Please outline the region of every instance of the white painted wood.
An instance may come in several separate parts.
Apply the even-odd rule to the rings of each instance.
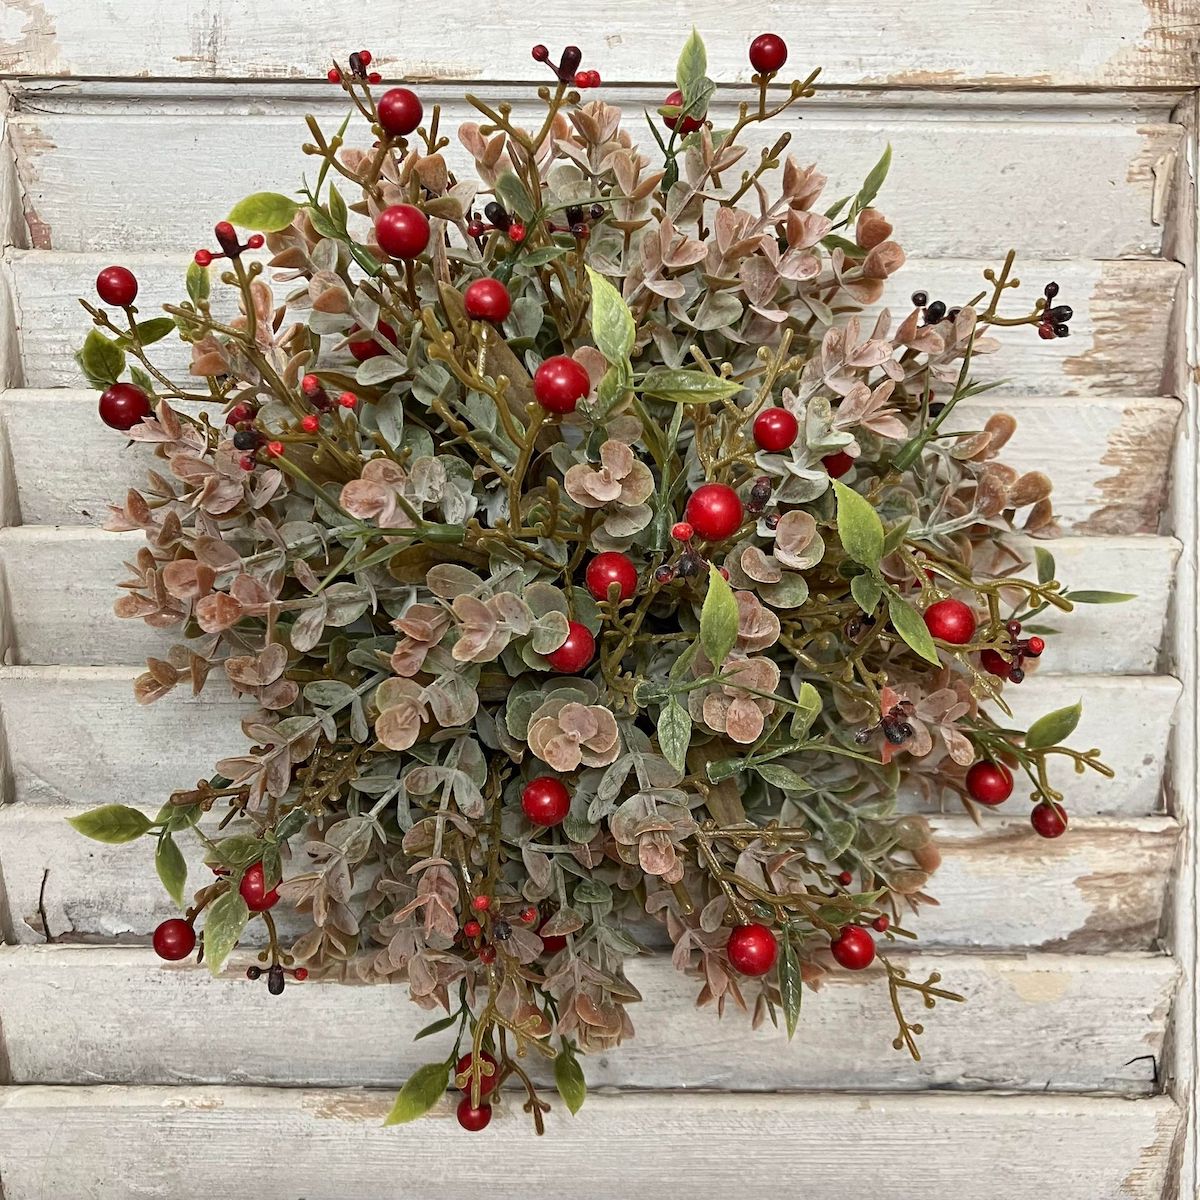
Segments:
[[[1033,84],[1037,86],[1188,86],[1195,82],[1194,13],[1187,0],[1091,0],[1068,0],[1055,9],[1053,21],[1033,21],[1027,7],[1009,0],[1000,5],[980,0],[916,0],[904,10],[904,20],[881,22],[879,12],[850,0],[836,0],[804,12],[753,5],[682,4],[677,0],[616,0],[599,8],[545,8],[531,24],[483,0],[465,0],[449,9],[415,9],[400,26],[379,23],[379,9],[368,0],[309,6],[301,20],[284,0],[265,0],[249,8],[235,0],[143,0],[135,5],[98,8],[71,0],[42,0],[8,7],[0,24],[0,71],[17,75],[290,79],[322,77],[335,54],[342,60],[365,39],[373,41],[374,65],[389,79],[551,79],[528,58],[531,41],[539,38],[557,52],[568,40],[584,48],[584,67],[597,67],[607,81],[670,79],[679,46],[694,23],[708,39],[710,74],[723,81],[750,79],[747,44],[768,26],[790,40],[794,68],[823,65],[825,83],[938,86]]]
[[[988,256],[1011,244],[1025,256],[1114,258],[1158,254],[1162,238],[1155,174],[1180,145],[1179,126],[1121,114],[1063,111],[1055,94],[1032,95],[1005,108],[937,103],[921,109],[890,94],[821,94],[773,122],[748,128],[743,139],[752,157],[786,131],[794,138],[788,150],[828,175],[828,200],[856,191],[887,143],[893,147],[893,164],[878,203],[895,226],[897,239],[913,256]],[[241,195],[262,189],[267,174],[286,190],[315,168],[300,147],[310,140],[303,114],[311,111],[330,132],[340,125],[347,107],[341,92],[330,87],[300,98],[292,88],[247,97],[239,86],[222,95],[175,99],[175,90],[147,84],[123,101],[86,91],[69,107],[52,92],[19,93],[12,131],[32,244],[43,249],[105,253],[173,248],[191,251],[211,239],[211,226]],[[420,88],[427,112],[442,103],[441,125],[452,139],[444,153],[453,171],[474,170],[455,133],[462,121],[480,117],[463,99],[463,87],[444,83]],[[662,103],[663,89],[611,89],[603,98],[626,109],[631,132],[652,156],[659,154],[642,125],[642,113]],[[511,101],[516,122],[539,126],[545,110],[532,87],[487,87],[487,99]],[[733,124],[737,99],[723,95],[708,110],[717,129]],[[369,145],[367,122],[357,119],[349,130],[350,145]],[[1020,202],[1039,196],[1071,197],[1068,205]],[[206,148],[220,145],[223,169],[214,173]],[[947,161],[971,161],[972,171],[945,173]],[[983,175],[993,176],[997,186],[979,187]]]
[[[1031,326],[1008,331],[1000,351],[979,361],[980,376],[1003,381],[1002,392],[1023,395],[1067,394],[1152,395],[1160,393],[1171,306],[1183,275],[1179,264],[1154,260],[1128,260],[1107,262],[1023,260],[1018,275],[1026,284],[1009,313],[1030,306],[1051,278],[1060,284],[1060,300],[1074,308],[1070,339],[1043,341]],[[78,296],[93,296],[95,274],[110,262],[112,256],[36,251],[9,252],[17,308],[25,385],[33,387],[79,387],[82,380],[72,356],[85,336],[90,322],[77,303]],[[995,261],[956,259],[913,259],[891,280],[885,299],[898,314],[908,311],[910,292],[919,287],[949,303],[966,302],[983,287],[982,271]],[[183,277],[189,256],[179,254],[127,253],[120,257],[140,278],[143,315],[183,297]],[[189,361],[185,346],[173,338],[156,345],[154,361],[170,374],[183,378]],[[214,313],[229,316],[236,306],[231,290],[222,286],[214,290]]]
[[[954,428],[977,429],[997,407],[1017,418],[1018,430],[1005,450],[1004,459],[1024,470],[1041,470],[1053,475],[1055,508],[1065,532],[1121,534],[1157,533],[1166,493],[1171,450],[1181,405],[1174,398],[1050,397],[1009,397],[993,402],[964,403]],[[25,390],[0,391],[0,495],[7,489],[14,497],[9,523],[86,525],[103,523],[107,505],[144,477],[144,467],[155,462],[149,448],[110,436],[97,420],[95,391]]]
[[[665,956],[630,961],[627,974],[645,1001],[630,1008],[637,1035],[613,1051],[583,1061],[591,1087],[728,1089],[740,1091],[950,1088],[1147,1093],[1154,1087],[1150,1055],[1160,1054],[1177,968],[1168,957],[1141,955],[918,955],[902,956],[912,979],[940,971],[944,986],[968,997],[965,1003],[943,1002],[927,1017],[921,1064],[889,1049],[896,1028],[882,969],[831,973],[818,992],[809,992],[792,1045],[770,1023],[755,1032],[737,1009],[720,1019],[712,1008],[693,1006],[699,982],[676,971]],[[289,984],[280,999],[244,978],[245,957],[214,981],[205,967],[162,963],[149,950],[45,946],[0,949],[0,993],[5,996],[4,1042],[12,1083],[251,1084],[392,1087],[454,1042],[451,1033],[414,1043],[412,1039],[435,1015],[408,1002],[404,985],[392,990],[316,983]],[[553,1080],[543,1065],[531,1063],[540,1081]],[[1047,1028],[1061,1029],[1062,1037],[1044,1038]]]
[[[6,586],[10,662],[34,665],[102,665],[138,663],[148,654],[160,655],[178,639],[178,630],[159,630],[137,620],[116,618],[111,607],[120,593],[115,584],[129,576],[123,564],[132,561],[144,540],[140,532],[117,535],[88,526],[57,528],[28,525],[0,530],[0,566]],[[1152,672],[1157,665],[1169,586],[1178,547],[1170,538],[1140,537],[1064,538],[1046,543],[1057,559],[1060,579],[1071,587],[1133,591],[1137,598],[1119,605],[1080,605],[1069,614],[1044,614],[1040,623],[1069,635],[1055,641],[1039,666],[1046,673]]]
[[[0,1167],[8,1200],[127,1200],[133,1187],[143,1200],[208,1200],[227,1191],[231,1179],[250,1181],[261,1200],[351,1196],[358,1200],[434,1200],[452,1194],[456,1200],[503,1200],[568,1192],[574,1200],[601,1200],[656,1191],[672,1195],[670,1180],[683,1177],[692,1200],[773,1195],[783,1179],[802,1177],[805,1194],[832,1200],[907,1200],[929,1187],[960,1200],[995,1200],[1000,1179],[1007,1200],[1159,1200],[1179,1119],[1179,1108],[1165,1096],[1140,1100],[1062,1095],[955,1095],[875,1096],[858,1093],[783,1096],[666,1094],[594,1095],[573,1121],[556,1102],[540,1140],[515,1104],[465,1147],[448,1098],[422,1127],[399,1129],[381,1127],[394,1093],[199,1086],[137,1088],[100,1087],[0,1089]]]
[[[1169,817],[1090,818],[1073,805],[1070,834],[1050,844],[1036,837],[1028,825],[1024,800],[1015,797],[1005,814],[986,814],[979,829],[962,815],[933,818],[944,862],[928,888],[940,905],[926,908],[912,921],[924,947],[1020,948],[1100,952],[1111,949],[1142,950],[1156,945],[1175,848],[1176,824]],[[52,937],[63,942],[144,940],[160,921],[177,913],[154,873],[152,847],[112,846],[86,840],[65,824],[67,816],[110,798],[107,792],[91,789],[83,803],[72,806],[15,804],[0,809],[0,867],[11,913],[7,939],[24,945],[44,941],[40,902]],[[181,839],[193,882],[208,878],[202,854],[193,839]],[[302,929],[278,908],[275,915],[289,934]],[[158,796],[146,791],[137,806],[153,812]],[[249,937],[261,936],[261,927],[254,926]]]

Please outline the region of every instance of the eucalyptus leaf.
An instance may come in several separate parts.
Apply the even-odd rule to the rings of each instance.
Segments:
[[[495,195],[507,211],[518,216],[524,223],[532,222],[536,214],[536,208],[527,188],[520,178],[511,171],[505,171],[497,180],[495,186]]]
[[[1024,743],[1027,750],[1042,749],[1060,744],[1074,732],[1081,717],[1082,705],[1080,700],[1073,705],[1058,709],[1044,715],[1031,724],[1025,735]]]

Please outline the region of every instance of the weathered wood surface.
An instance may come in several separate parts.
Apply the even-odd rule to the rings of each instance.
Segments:
[[[1174,398],[1072,397],[1007,397],[1000,406],[1018,420],[1018,428],[1002,457],[1022,470],[1041,470],[1053,476],[1056,511],[1064,531],[1091,534],[1137,534],[1158,532],[1167,488],[1167,473],[1181,405]],[[3,523],[87,525],[103,523],[108,505],[144,479],[144,468],[155,461],[148,448],[104,436],[96,414],[95,391],[14,389],[0,392],[0,505],[7,496],[7,511],[0,509]],[[995,408],[983,402],[963,403],[954,428],[977,429]],[[46,427],[54,428],[55,437],[46,438]]]
[[[140,663],[148,653],[161,655],[178,637],[178,631],[157,629],[139,620],[121,619],[113,614],[118,582],[130,576],[123,564],[133,560],[144,540],[140,532],[118,535],[87,526],[58,528],[27,525],[0,530],[0,566],[6,589],[5,619],[8,661],[31,665],[106,665]],[[1060,580],[1072,588],[1104,588],[1134,593],[1135,599],[1116,605],[1079,605],[1069,614],[1044,614],[1041,623],[1070,635],[1052,641],[1050,650],[1039,666],[1041,671],[1061,673],[1149,673],[1158,667],[1169,589],[1179,546],[1172,539],[1138,536],[1065,538],[1046,543],[1056,558]]]
[[[712,1007],[695,1008],[698,981],[679,974],[664,955],[629,962],[628,976],[645,1001],[631,1008],[637,1036],[616,1049],[584,1061],[591,1087],[732,1089],[737,1091],[983,1089],[1149,1093],[1154,1085],[1150,1056],[1160,1054],[1177,970],[1171,958],[1143,955],[905,955],[896,958],[915,980],[939,971],[943,986],[966,996],[966,1003],[940,1002],[927,1019],[920,1064],[890,1048],[896,1029],[882,967],[859,973],[833,971],[818,992],[808,992],[796,1037],[790,1045],[770,1023],[754,1032],[746,1014],[734,1009],[719,1020]],[[279,999],[244,978],[245,957],[214,981],[205,967],[163,964],[148,950],[49,946],[0,949],[0,991],[6,998],[2,1033],[12,1083],[288,1084],[300,1079],[314,1087],[393,1087],[453,1042],[451,1033],[414,1043],[413,1036],[437,1015],[411,1004],[405,988],[289,984]],[[538,1079],[552,1082],[552,1073],[534,1061]]]
[[[391,1200],[401,1194],[408,1200],[508,1200],[535,1194],[597,1200],[671,1189],[671,1179],[684,1178],[692,1200],[775,1195],[782,1180],[803,1177],[805,1193],[831,1200],[907,1200],[929,1188],[958,1200],[995,1200],[999,1180],[1007,1200],[1159,1200],[1181,1114],[1169,1098],[930,1094],[883,1096],[858,1093],[776,1096],[655,1093],[592,1096],[574,1121],[555,1103],[544,1138],[535,1138],[524,1113],[503,1113],[465,1148],[448,1097],[420,1129],[383,1128],[393,1092],[225,1087],[31,1087],[0,1089],[0,1170],[8,1200],[127,1200],[133,1187],[143,1200],[209,1200],[228,1191],[230,1179],[250,1180],[261,1200]]]
[[[774,10],[761,5],[691,4],[618,0],[600,7],[544,10],[532,25],[483,0],[468,0],[446,9],[413,8],[401,26],[379,25],[379,7],[366,0],[310,6],[301,14],[284,0],[264,0],[250,8],[235,0],[146,0],[101,8],[71,0],[40,0],[6,4],[0,24],[0,71],[6,74],[140,78],[242,78],[290,80],[322,78],[334,54],[342,61],[367,38],[384,78],[455,80],[534,78],[548,83],[550,74],[529,59],[530,44],[538,37],[556,51],[569,40],[584,49],[584,67],[597,67],[606,80],[666,80],[672,76],[679,45],[693,24],[707,36],[710,74],[723,81],[750,79],[747,48],[753,37],[770,27],[791,41],[793,68],[815,56],[829,84],[960,86],[972,84],[1105,87],[1190,86],[1197,78],[1197,38],[1190,0],[1066,0],[1055,8],[1052,20],[1034,20],[1028,6],[1014,2],[916,0],[903,9],[903,20],[851,0],[835,0],[810,10]]]
[[[939,902],[910,920],[923,946],[1067,950],[1085,953],[1152,948],[1158,939],[1178,833],[1177,823],[1166,817],[1098,818],[1081,815],[1073,805],[1070,834],[1050,843],[1038,838],[1028,826],[1026,801],[1017,796],[1002,813],[987,813],[978,829],[962,814],[933,818],[944,861],[927,889]],[[87,840],[66,825],[66,817],[111,797],[94,790],[77,806],[16,804],[0,808],[0,860],[8,906],[7,939],[31,945],[44,941],[43,911],[52,937],[65,943],[145,940],[158,922],[177,913],[154,873],[152,846],[111,846]],[[208,875],[195,839],[181,839],[194,887]],[[160,797],[145,790],[139,806],[152,813]],[[277,917],[288,932],[302,929],[281,909]],[[249,936],[260,937],[262,927],[254,925]]]
[[[993,396],[1062,394],[1155,395],[1163,391],[1171,308],[1183,274],[1179,264],[1160,260],[1054,261],[1029,259],[1020,262],[1018,277],[1026,282],[1020,294],[1012,293],[1005,311],[1015,313],[1030,307],[1048,279],[1060,283],[1060,299],[1074,308],[1069,340],[1041,340],[1031,326],[1003,331],[1001,350],[976,361],[980,377],[1003,382]],[[111,255],[16,250],[7,252],[17,311],[23,380],[27,387],[80,387],[83,381],[73,357],[90,323],[78,305],[77,297],[93,297],[96,273],[111,262]],[[964,303],[984,287],[982,271],[995,262],[967,259],[912,259],[890,282],[884,298],[897,320],[910,310],[909,296],[916,287],[950,303]],[[139,278],[142,313],[183,298],[183,278],[189,255],[127,252],[120,258]],[[153,359],[167,374],[185,379],[189,360],[186,346],[170,338],[152,348]],[[229,287],[214,287],[213,312],[219,317],[233,315],[236,295]]]
[[[947,98],[871,92],[821,93],[768,124],[750,126],[743,135],[748,164],[785,131],[793,137],[788,151],[827,174],[826,203],[857,189],[888,143],[893,147],[893,165],[877,203],[896,227],[896,238],[913,257],[989,257],[1013,245],[1027,258],[1112,258],[1159,254],[1173,162],[1180,149],[1181,130],[1158,114],[1125,109],[1097,114],[1063,106],[1057,93],[1032,94],[1002,108],[973,92]],[[211,226],[242,196],[269,186],[288,193],[315,164],[300,148],[311,140],[303,118],[310,112],[330,131],[339,127],[348,105],[334,88],[275,90],[234,85],[179,94],[151,84],[116,94],[92,84],[66,96],[37,84],[17,91],[10,129],[31,245],[44,249],[106,253],[176,248],[189,252],[211,240]],[[455,132],[463,121],[482,119],[463,99],[462,88],[452,84],[421,87],[426,112],[441,103],[441,127],[452,139],[443,154],[455,172],[473,171]],[[621,88],[604,91],[603,100],[625,108],[631,134],[657,155],[641,116],[661,104],[663,90]],[[488,102],[510,101],[517,124],[538,126],[545,112],[532,87],[487,87]],[[725,96],[709,109],[715,128],[729,128],[736,117],[737,97]],[[1058,203],[1013,203],[1014,197],[1070,196],[1069,212],[1088,212],[1088,221],[1071,220]],[[349,145],[370,144],[367,123],[357,117],[348,134]],[[222,170],[214,172],[206,148],[221,146]],[[946,172],[946,164],[958,161],[972,169]]]
[[[245,748],[237,716],[250,708],[233,705],[216,675],[196,700],[185,689],[143,709],[133,705],[131,690],[136,667],[12,667],[0,669],[0,715],[6,735],[12,800],[30,803],[63,803],[84,806],[102,803],[150,803],[210,772],[214,760]],[[1076,777],[1065,763],[1056,773],[1073,811],[1083,814],[1148,814],[1159,810],[1161,777],[1171,717],[1179,695],[1179,684],[1169,677],[1071,676],[1044,674],[1008,691],[1018,721],[1028,722],[1041,713],[1085,698],[1084,712],[1072,745],[1104,747],[1104,758],[1118,774],[1114,781],[1092,772]]]

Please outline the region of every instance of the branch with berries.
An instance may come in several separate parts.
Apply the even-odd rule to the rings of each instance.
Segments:
[[[837,970],[887,987],[901,1049],[920,1057],[901,999],[960,1000],[935,977],[916,982],[893,951],[913,942],[940,857],[924,810],[960,803],[971,813],[1010,802],[1018,774],[1029,781],[1033,831],[1056,838],[1068,821],[1053,767],[1111,773],[1094,749],[1071,749],[1079,705],[1016,728],[1003,695],[1055,652],[1043,615],[1128,597],[1064,587],[1044,541],[1056,532],[1049,479],[999,460],[1016,422],[996,411],[979,430],[958,425],[958,404],[990,389],[973,374],[1002,334],[1065,337],[1071,315],[1052,283],[1022,312],[1012,254],[960,303],[915,292],[907,314],[866,316],[905,257],[876,201],[887,179],[889,147],[855,193],[822,199],[826,179],[788,154],[786,132],[751,157],[741,135],[811,97],[816,72],[787,83],[784,39],[764,33],[749,47],[755,93],[718,129],[703,40],[692,33],[660,109],[625,120],[578,47],[532,49],[552,74],[529,130],[508,104],[467,96],[478,116],[456,132],[471,169],[452,168],[440,110],[408,87],[385,87],[365,49],[329,70],[349,109],[336,130],[308,117],[304,150],[316,168],[294,193],[259,192],[234,204],[158,316],[141,317],[138,280],[123,266],[102,271],[78,363],[100,394],[100,419],[154,456],[147,484],[111,507],[109,528],[146,534],[115,609],[180,637],[134,683],[141,704],[217,679],[245,702],[245,747],[151,813],[110,804],[72,819],[80,833],[107,842],[146,841],[177,915],[155,930],[156,953],[222,970],[240,948],[271,995],[304,980],[404,981],[446,1053],[411,1076],[388,1119],[409,1122],[456,1088],[463,1128],[486,1128],[501,1095],[513,1094],[540,1133],[549,1078],[572,1113],[587,1094],[582,1059],[633,1036],[628,958],[667,946],[705,1004],[798,1030],[803,993]],[[186,347],[187,367],[164,365],[155,347],[172,334]],[[197,887],[182,847],[195,842],[209,872]]]

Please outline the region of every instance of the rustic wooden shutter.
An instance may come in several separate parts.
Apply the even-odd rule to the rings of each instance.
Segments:
[[[1193,0],[1064,0],[1046,5],[917,0],[904,6],[622,3],[514,8],[480,0],[387,7],[361,0],[142,0],[120,4],[11,0],[0,7],[0,69],[9,77],[0,188],[0,524],[0,936],[0,1195],[8,1199],[147,1196],[184,1200],[249,1188],[262,1197],[623,1197],[650,1188],[698,1197],[792,1193],[823,1200],[922,1195],[1076,1200],[1194,1194],[1193,1079],[1195,710],[1196,172],[1199,13]],[[1076,313],[1069,342],[1045,343],[1023,330],[990,365],[1021,428],[1009,458],[1052,475],[1067,536],[1053,548],[1071,585],[1136,591],[1134,603],[1083,610],[1063,651],[1017,695],[1022,715],[1084,698],[1083,743],[1102,745],[1119,778],[1070,783],[1071,833],[1051,844],[1033,837],[1018,799],[977,828],[957,813],[938,817],[946,854],[918,961],[970,996],[930,1015],[921,1064],[895,1053],[885,991],[841,977],[807,1001],[796,1043],[697,1011],[668,964],[647,959],[630,972],[648,997],[635,1042],[588,1064],[594,1095],[576,1120],[556,1112],[540,1144],[517,1118],[472,1141],[446,1120],[382,1129],[390,1090],[425,1056],[410,1040],[421,1021],[400,991],[293,987],[278,1001],[238,980],[158,966],[145,941],[169,907],[146,856],[82,840],[63,818],[100,802],[156,805],[241,739],[232,707],[217,697],[134,708],[129,685],[156,634],[111,616],[113,581],[140,539],[100,532],[105,502],[137,480],[139,459],[100,427],[71,357],[86,325],[75,300],[113,260],[136,270],[147,309],[178,294],[184,261],[238,196],[297,178],[307,110],[332,127],[342,104],[322,80],[329,55],[369,44],[386,76],[421,80],[426,102],[444,100],[448,128],[465,114],[457,80],[476,80],[527,105],[530,43],[578,41],[621,103],[656,105],[688,21],[701,26],[718,80],[746,79],[749,38],[769,27],[788,37],[796,69],[824,64],[823,89],[794,124],[791,150],[831,175],[831,195],[853,188],[890,141],[896,161],[880,201],[911,258],[899,288],[961,299],[1011,245],[1033,290],[1053,277]]]

